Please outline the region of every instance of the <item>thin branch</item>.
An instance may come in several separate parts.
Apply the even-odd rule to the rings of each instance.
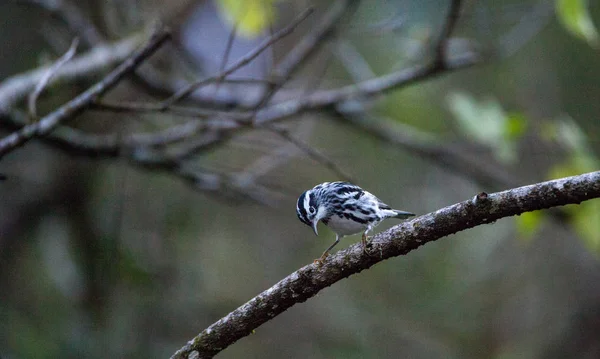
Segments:
[[[272,47],[275,43],[292,33],[300,24],[315,11],[312,7],[302,12],[292,23],[276,32],[267,38],[258,46],[216,75],[200,79],[181,88],[164,101],[157,103],[130,103],[125,106],[132,108],[138,108],[143,111],[148,112],[164,112],[174,108],[176,103],[188,97],[201,87],[216,83],[216,84],[227,82],[226,78],[238,70],[250,63],[265,51]],[[120,104],[112,104],[112,106],[106,106],[108,109],[117,107]],[[271,86],[271,82],[265,79],[262,83]],[[228,39],[233,42],[234,34],[232,33]],[[97,108],[102,108],[103,104],[99,103]],[[153,89],[158,87],[152,85]]]
[[[170,110],[181,115],[196,117],[209,117],[205,120],[195,121],[152,133],[127,136],[123,139],[110,135],[89,135],[75,129],[62,127],[48,137],[53,143],[76,152],[89,155],[119,156],[123,149],[132,162],[141,166],[172,170],[181,166],[181,160],[214,146],[230,138],[234,132],[251,129],[249,121],[254,111],[225,112],[221,111],[208,111],[171,106]],[[256,114],[254,127],[259,128],[310,111],[333,109],[341,109],[350,100],[371,98],[416,82],[450,71],[474,65],[480,61],[475,54],[468,53],[458,57],[447,60],[443,67],[435,66],[417,66],[353,85],[331,90],[318,91],[308,95],[297,96],[292,100],[284,101],[260,110]],[[298,67],[307,53],[313,53],[315,45],[321,43],[324,37],[323,33],[329,33],[337,21],[331,21],[332,17],[339,20],[343,10],[326,15],[320,26],[315,27],[319,36],[311,32],[302,43],[301,50],[293,51],[282,67],[291,73]],[[93,107],[121,111],[154,111],[157,104],[98,104],[95,99]],[[167,157],[160,151],[148,151],[149,147],[162,146],[186,141],[177,151],[174,159],[173,152]],[[309,156],[324,164],[330,163],[317,154],[311,152]],[[275,37],[281,36],[281,32],[266,40],[270,45]],[[337,168],[326,165],[330,169],[342,173]],[[305,13],[297,22],[309,15]],[[259,52],[260,47],[251,53]],[[172,171],[177,175],[180,171]],[[224,76],[220,74],[215,79]]]
[[[76,37],[72,42],[70,47],[66,53],[62,56],[49,68],[28,98],[28,105],[29,115],[32,120],[37,119],[37,111],[36,106],[37,100],[41,93],[47,86],[50,81],[56,74],[59,69],[65,64],[72,59],[76,52],[79,41]]]
[[[247,166],[241,171],[233,176],[235,185],[240,188],[252,188],[256,187],[257,180],[275,168],[288,161],[297,154],[297,149],[293,144],[285,143],[270,151],[264,155],[259,157]],[[256,202],[258,202],[275,208],[276,202],[270,199],[270,197],[266,191],[262,190],[255,193],[247,192]]]
[[[396,14],[392,14],[389,18],[374,24],[367,26],[367,32],[375,35],[379,36],[390,33],[398,32],[399,30],[403,30],[406,26],[406,22],[407,18],[406,14],[402,13],[399,10]]]
[[[310,264],[298,270],[241,306],[210,326],[195,337],[173,355],[172,359],[187,358],[211,358],[238,340],[248,335],[261,325],[285,311],[296,304],[306,301],[324,289],[343,279],[367,269],[384,260],[406,254],[425,244],[464,230],[484,224],[493,223],[499,219],[537,210],[570,204],[578,204],[584,201],[600,197],[600,171],[540,183],[491,194],[481,193],[468,200],[441,209],[395,226],[373,237],[371,251],[374,255],[365,254],[359,242],[330,256],[322,266]]]
[[[225,49],[220,66],[218,72],[221,73],[224,71],[229,59],[232,47],[235,39],[237,35],[237,24],[235,24],[232,29],[228,38]],[[219,89],[221,84],[226,80],[226,76],[217,79],[215,83],[215,93],[217,93]]]
[[[554,17],[554,8],[553,3],[543,0],[535,4],[531,10],[532,11],[526,13],[513,28],[508,31],[500,38],[499,45],[500,50],[498,52],[500,56],[505,58],[510,57],[532,40]]]
[[[228,67],[223,71],[215,76],[196,81],[181,89],[168,99],[162,102],[159,107],[162,108],[167,108],[186,97],[203,85],[217,81],[224,78],[250,63],[263,52],[275,43],[293,32],[298,26],[302,22],[315,10],[313,8],[309,8],[304,11],[290,24],[263,41],[260,45]]]
[[[446,17],[446,21],[439,36],[439,39],[436,45],[435,53],[435,62],[434,66],[439,66],[443,67],[446,60],[451,36],[454,30],[459,18],[461,7],[461,0],[451,0],[450,7],[448,13]]]
[[[317,25],[293,47],[283,60],[277,64],[276,72],[275,76],[279,79],[278,83],[285,82],[295,74],[295,73],[308,58],[323,46],[339,25],[342,18],[350,10],[360,2],[353,0],[339,0],[334,3],[331,8],[323,17]]]
[[[142,35],[136,35],[112,44],[102,45],[94,48],[85,54],[77,57],[59,69],[55,74],[49,84],[50,85],[58,81],[70,81],[78,79],[91,77],[125,60],[140,44],[142,40]],[[34,70],[8,78],[0,83],[0,113],[7,114],[12,110],[17,102],[25,98],[36,86],[47,72],[50,66],[45,66]]]
[[[337,89],[317,91],[309,95],[286,101],[281,102],[257,111],[254,117],[253,126],[260,127],[266,124],[283,120],[292,116],[297,116],[305,112],[338,107],[353,99],[366,99],[382,95],[387,92],[448,72],[473,66],[480,62],[479,55],[472,53],[466,53],[451,59],[446,59],[441,63],[435,63],[424,66],[416,66],[356,84],[343,87]],[[297,61],[298,56],[291,56]],[[298,62],[289,60],[291,64]],[[314,35],[308,35],[311,39]],[[235,131],[235,128],[228,131]]]
[[[335,47],[334,50],[336,57],[344,67],[348,73],[352,78],[354,82],[364,81],[376,77],[376,75],[367,61],[351,42],[347,40],[340,40]]]
[[[518,181],[504,167],[492,162],[487,158],[477,155],[472,155],[454,145],[441,143],[439,139],[420,132],[409,126],[389,120],[381,119],[359,111],[346,111],[339,109],[337,118],[342,122],[358,129],[363,133],[367,133],[379,139],[405,149],[409,152],[438,164],[442,167],[464,174],[484,187],[501,188],[514,187],[518,185]]]
[[[340,0],[333,4],[329,11],[313,29],[299,42],[294,47],[277,66],[271,75],[273,83],[254,107],[257,112],[267,104],[279,89],[290,80],[295,73],[308,58],[317,51],[325,44],[327,39],[331,36],[339,25],[341,18],[354,6],[360,2],[353,0]]]
[[[357,1],[345,0],[347,1],[338,1],[324,17],[320,23],[294,47],[278,67],[276,71],[278,81],[280,74],[283,81],[274,84],[260,102],[253,112],[249,114],[248,118],[254,118],[254,113],[258,112],[262,106],[292,75],[305,60],[318,49],[337,26],[340,19],[347,11],[347,7]],[[99,104],[99,108],[126,109],[146,111],[169,111],[173,104],[189,95],[199,87],[219,80],[232,73],[251,61],[277,41],[292,32],[313,10],[310,8],[305,11],[290,25],[274,34],[245,56],[219,74],[193,83],[183,88],[171,97],[160,104],[144,103],[130,103],[124,106],[117,104]],[[217,136],[214,145],[229,138],[229,136]],[[240,118],[239,129],[245,129],[248,125]],[[232,132],[238,129],[228,128],[227,132]],[[226,112],[221,113],[228,117]],[[215,128],[216,131],[222,128]]]
[[[338,108],[354,98],[365,99],[398,89],[411,84],[452,71],[472,66],[478,63],[478,58],[473,54],[467,54],[462,57],[448,60],[444,68],[437,68],[417,66],[352,85],[330,90],[317,91],[311,94],[275,104],[260,111],[256,114],[257,127],[265,126],[310,111]],[[52,143],[75,153],[87,155],[117,156],[122,147],[136,146],[140,144],[130,140],[121,141],[113,135],[90,135],[75,129],[65,128],[61,128],[46,138]],[[225,117],[218,120],[206,120],[181,127],[190,130],[189,134],[195,134],[202,130],[225,131],[231,132],[249,128],[243,119],[245,114],[241,111],[239,115],[242,121],[236,121],[237,117],[227,113],[222,113]],[[13,113],[9,118],[14,123],[23,123],[15,120],[16,114]],[[158,140],[163,137],[160,130],[155,135]],[[213,139],[218,142],[223,140],[224,136],[218,136]],[[177,126],[173,131],[182,134]],[[137,110],[144,110],[141,106]],[[183,135],[181,139],[189,137]],[[229,116],[234,117],[227,121]],[[144,136],[152,136],[151,133]]]
[[[355,99],[367,99],[384,94],[391,91],[449,72],[474,66],[480,62],[479,57],[472,53],[466,53],[458,57],[447,60],[444,67],[421,66],[419,65],[359,83],[335,89],[317,91],[309,95],[275,104],[264,109],[256,115],[256,124],[262,124],[270,122],[279,121],[291,116],[295,116],[308,111],[320,110],[342,105],[347,101]]]
[[[60,126],[43,138],[49,142],[49,143],[74,154],[92,157],[117,157],[123,153],[133,152],[137,149],[147,147],[163,147],[172,144],[184,141],[197,135],[208,129],[209,126],[203,121],[195,120],[169,127],[164,129],[151,132],[142,132],[120,135],[114,133],[108,134],[91,134],[75,128],[64,126]],[[10,119],[13,124],[24,125],[26,122],[25,115],[21,115],[14,111]],[[231,126],[236,126],[236,122],[231,122]]]
[[[355,182],[350,175],[343,170],[332,160],[317,150],[313,148],[299,139],[291,135],[287,129],[282,129],[275,126],[266,126],[267,129],[277,134],[298,148],[310,158],[330,170],[341,179],[351,182]]]
[[[174,126],[161,131],[145,133],[137,133],[121,136],[116,134],[98,135],[92,135],[71,127],[61,126],[44,138],[58,148],[65,149],[70,154],[90,156],[115,157],[125,158],[133,165],[149,170],[169,171],[172,175],[179,178],[196,190],[218,195],[217,199],[235,200],[248,199],[259,202],[253,194],[260,190],[267,191],[256,183],[253,188],[240,188],[235,185],[236,181],[235,177],[224,174],[197,168],[192,169],[185,165],[184,160],[195,152],[206,147],[199,139],[194,143],[190,143],[171,154],[166,154],[158,148],[183,141],[194,137],[205,129],[205,125],[200,121],[193,121]],[[212,142],[210,136],[220,135],[214,132],[210,134],[204,134],[203,141]]]
[[[169,115],[173,115],[185,117],[198,118],[204,118],[225,115],[229,118],[241,121],[249,120],[250,116],[246,111],[225,111],[209,109],[197,107],[175,106],[171,106],[163,111],[168,111]],[[143,113],[153,113],[158,111],[156,104],[140,102],[111,102],[105,100],[101,101],[95,101],[89,108],[93,110],[104,111],[109,111],[121,113],[127,113],[129,112],[138,114]]]
[[[159,31],[152,36],[149,41],[114,70],[107,75],[98,83],[93,86],[77,97],[50,114],[41,119],[37,122],[26,126],[0,140],[0,158],[15,149],[21,146],[36,136],[42,136],[47,134],[63,122],[77,115],[98,98],[118,84],[125,76],[137,68],[143,61],[154,53],[166,40],[170,38],[170,33],[166,31]]]

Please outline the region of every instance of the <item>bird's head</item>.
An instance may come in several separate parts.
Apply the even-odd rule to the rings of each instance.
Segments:
[[[326,213],[325,208],[321,204],[319,199],[318,192],[314,187],[313,189],[305,191],[298,199],[296,209],[298,218],[307,225],[311,226],[316,235],[318,235],[317,226],[318,222],[324,217]]]

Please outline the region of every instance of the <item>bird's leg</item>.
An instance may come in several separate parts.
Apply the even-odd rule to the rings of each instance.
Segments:
[[[368,248],[370,243],[370,237],[367,236],[367,234],[370,230],[370,228],[363,233],[361,242],[362,242],[363,249],[363,253],[370,255],[370,252]]]
[[[324,252],[320,258],[314,260],[314,264],[322,265],[324,261],[329,254],[329,252],[334,246],[338,244],[341,237],[340,236],[336,234],[336,239],[334,243],[328,248]]]

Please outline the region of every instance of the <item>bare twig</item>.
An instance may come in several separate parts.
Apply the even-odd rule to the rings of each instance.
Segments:
[[[453,71],[473,66],[479,63],[479,58],[475,54],[467,53],[459,57],[447,60],[443,68],[419,65],[379,77],[356,84],[343,87],[337,89],[316,91],[309,95],[275,104],[264,109],[256,115],[256,121],[258,125],[270,122],[279,121],[291,116],[295,116],[307,111],[312,111],[333,108],[347,101],[355,99],[366,99],[385,94],[392,90],[396,90],[409,85]]]
[[[45,89],[52,78],[63,65],[72,59],[76,52],[79,41],[76,37],[72,42],[70,47],[66,53],[62,56],[49,68],[28,98],[28,105],[29,115],[32,120],[37,119],[37,111],[36,106],[37,100],[42,91]]]
[[[218,72],[221,73],[224,71],[226,66],[228,62],[232,47],[237,34],[237,24],[233,26],[233,27],[228,38],[224,53],[219,68]],[[217,93],[219,89],[221,84],[226,80],[226,76],[217,79],[215,85],[215,93]]]
[[[508,170],[498,164],[490,162],[490,160],[479,155],[472,155],[457,147],[449,144],[440,143],[439,139],[433,137],[425,138],[426,134],[418,132],[409,126],[379,118],[361,112],[340,110],[338,119],[345,123],[357,128],[364,133],[368,133],[384,141],[408,150],[411,154],[415,154],[438,164],[443,167],[465,175],[485,187],[498,188],[516,187],[518,183]]]
[[[234,120],[243,121],[247,120],[251,117],[246,111],[222,111],[195,107],[171,106],[167,109],[170,115],[194,118],[204,118],[225,115],[229,118]],[[156,105],[152,103],[134,102],[111,102],[102,100],[104,101],[96,101],[91,105],[90,109],[102,111],[107,111],[127,113],[152,113],[157,111]]]
[[[49,83],[49,85],[57,81],[69,81],[93,76],[125,60],[139,45],[142,39],[142,35],[136,35],[112,44],[102,45],[94,48],[87,53],[77,57],[58,69]],[[47,72],[50,66],[45,66],[7,79],[0,83],[0,114],[8,114],[13,108],[17,102],[25,98],[36,86]]]
[[[376,77],[376,75],[367,61],[359,52],[351,42],[347,40],[339,40],[334,50],[337,58],[344,66],[346,70],[352,78],[354,82],[363,81]]]
[[[295,73],[305,61],[325,44],[328,37],[332,35],[335,30],[340,24],[341,19],[345,15],[357,5],[360,1],[352,0],[338,0],[333,4],[331,8],[307,35],[297,44],[293,48],[277,66],[275,76],[279,79],[278,83],[284,83],[295,74]]]
[[[159,107],[165,109],[186,97],[203,85],[217,81],[220,81],[229,75],[251,62],[263,52],[275,43],[293,32],[298,26],[304,20],[314,11],[313,8],[309,8],[304,11],[290,24],[284,28],[278,31],[264,41],[260,45],[228,67],[223,71],[215,76],[196,81],[181,89],[168,99],[162,102]]]
[[[305,112],[338,108],[348,101],[355,99],[364,99],[382,94],[444,73],[478,64],[478,58],[472,54],[467,54],[460,58],[447,60],[445,68],[436,68],[417,66],[356,84],[336,89],[318,91],[292,100],[284,101],[259,111],[256,116],[259,127],[280,121],[293,116],[297,116]],[[123,147],[134,149],[145,144],[136,141],[137,135],[126,136],[121,142],[115,135],[90,135],[75,129],[65,128],[60,128],[48,138],[51,142],[72,152],[87,155],[117,156]],[[189,138],[203,130],[222,131],[235,131],[246,129],[245,121],[236,121],[236,116],[228,112],[227,117],[233,116],[231,120],[222,117],[219,121],[211,120],[205,120],[177,126],[163,131],[172,132],[178,134],[177,140]],[[144,134],[143,138],[152,138],[157,146],[168,137],[170,142],[172,137],[163,135],[162,130],[154,134]],[[226,136],[211,137],[217,142],[223,141]],[[239,116],[243,120],[247,114],[240,112]],[[203,113],[204,116],[212,113]],[[14,121],[14,116],[9,117]]]
[[[461,0],[451,0],[450,6],[446,20],[439,35],[439,39],[436,45],[435,52],[435,61],[434,66],[443,67],[446,60],[448,56],[448,47],[450,42],[450,38],[454,30],[459,18],[461,7]]]
[[[125,76],[132,71],[151,55],[170,37],[170,33],[166,31],[159,31],[153,35],[149,41],[114,70],[106,76],[99,82],[86,91],[58,109],[41,119],[37,122],[26,126],[0,140],[0,158],[15,149],[21,146],[34,137],[46,135],[64,121],[77,115],[98,98],[111,89]]]
[[[499,219],[537,210],[577,203],[600,197],[600,171],[549,181],[490,194],[480,193],[473,198],[441,209],[393,227],[373,237],[371,251],[377,255],[364,254],[361,244],[356,244],[329,257],[322,266],[310,264],[298,270],[219,320],[200,333],[174,354],[171,359],[187,358],[210,358],[250,333],[264,323],[272,319],[296,304],[303,302],[314,296],[323,289],[330,286],[343,279],[367,269],[384,260],[406,254],[425,244],[466,229],[494,222]]]
[[[159,111],[168,110],[174,114],[199,118],[203,118],[152,133],[127,135],[121,138],[111,135],[90,135],[74,129],[61,127],[47,138],[63,148],[88,155],[119,156],[124,154],[134,163],[144,167],[172,171],[176,175],[180,174],[185,159],[226,141],[236,132],[256,128],[271,126],[276,122],[310,111],[333,109],[341,110],[345,104],[356,99],[368,99],[419,81],[450,71],[474,65],[479,62],[476,55],[469,53],[445,61],[444,66],[417,66],[356,84],[331,90],[317,91],[307,95],[302,94],[291,100],[281,102],[265,108],[229,112],[181,107],[170,104],[166,107],[162,104],[127,103],[119,104],[103,103],[99,104],[96,97],[92,104],[85,105],[98,109],[117,111]],[[321,21],[282,62],[278,68],[288,80],[303,61],[307,59],[333,30],[339,22],[340,17],[345,13],[344,6],[355,3],[351,1],[339,1]],[[235,71],[270,46],[279,38],[292,31],[311,11],[306,11],[293,24],[273,35],[260,46],[231,66],[212,78],[203,80],[192,85],[201,86],[203,81],[229,81],[223,77],[229,75],[228,71]],[[349,178],[335,164],[317,151],[311,150],[300,141],[284,133],[284,138],[305,152],[309,156],[344,178]],[[162,146],[169,146],[176,143],[179,147],[166,156],[166,149],[156,150]],[[185,97],[184,92],[194,90],[187,86],[180,93],[181,98]],[[249,122],[250,118],[255,118],[254,125]],[[279,83],[272,88],[278,88],[283,83]]]
[[[266,128],[272,131],[291,143],[307,155],[318,163],[322,165],[326,168],[330,170],[340,178],[347,181],[354,182],[351,176],[343,170],[332,160],[317,150],[305,143],[291,135],[287,129],[281,129],[276,126],[267,126]]]
[[[257,112],[266,105],[280,88],[289,81],[294,74],[308,58],[323,46],[328,38],[332,34],[339,24],[340,20],[353,6],[359,3],[355,0],[338,0],[332,6],[328,13],[321,19],[320,23],[297,44],[294,47],[276,67],[271,76],[274,81],[254,107]]]
[[[506,58],[511,56],[521,49],[553,19],[554,11],[553,3],[543,0],[534,5],[530,12],[526,13],[513,28],[508,31],[500,38],[499,51],[499,55]]]
[[[374,24],[370,25],[367,29],[367,31],[375,35],[379,35],[396,32],[405,28],[406,22],[406,14],[399,12],[392,15],[388,18],[384,20]]]

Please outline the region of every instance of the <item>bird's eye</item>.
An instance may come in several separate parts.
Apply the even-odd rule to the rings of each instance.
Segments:
[[[309,209],[309,212],[313,214],[314,214],[316,210],[314,206],[313,208],[312,205]]]

